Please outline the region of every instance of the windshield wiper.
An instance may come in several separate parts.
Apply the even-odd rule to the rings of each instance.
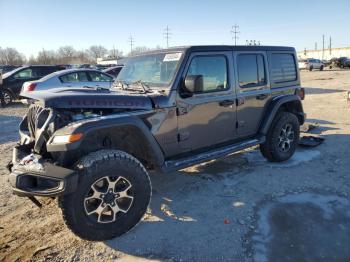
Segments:
[[[141,86],[145,93],[152,92],[152,91],[149,86],[149,85],[142,81],[142,80],[138,80],[136,81],[131,84],[136,85],[137,85]]]
[[[113,87],[115,83],[116,85],[120,84],[121,88],[124,90],[125,89],[124,84],[128,89],[129,87],[129,83],[128,83],[124,80],[116,80],[115,82],[114,80]]]

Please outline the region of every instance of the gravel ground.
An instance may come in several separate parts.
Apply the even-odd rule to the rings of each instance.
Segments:
[[[0,109],[0,184],[0,261],[109,261],[118,259],[124,261],[350,261],[350,254],[348,243],[350,243],[350,181],[349,177],[350,161],[349,152],[350,130],[349,103],[346,99],[347,91],[350,91],[350,71],[340,70],[327,71],[302,72],[302,83],[307,89],[307,96],[303,104],[308,117],[308,122],[316,124],[316,128],[310,131],[313,135],[325,137],[325,143],[312,149],[299,148],[293,158],[285,163],[273,164],[265,161],[256,148],[246,150],[219,160],[195,166],[166,175],[152,174],[153,196],[149,211],[138,226],[122,237],[106,242],[87,242],[76,237],[65,227],[55,200],[49,199],[41,199],[46,205],[40,210],[27,199],[13,196],[7,181],[7,173],[5,166],[11,158],[11,150],[18,138],[17,129],[22,115],[26,113],[26,108],[20,105],[15,105],[5,109]]]

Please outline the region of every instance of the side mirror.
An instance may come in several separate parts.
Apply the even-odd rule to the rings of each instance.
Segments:
[[[192,94],[195,93],[202,92],[203,90],[203,76],[201,75],[189,75],[185,78],[184,85],[184,89],[190,93]]]

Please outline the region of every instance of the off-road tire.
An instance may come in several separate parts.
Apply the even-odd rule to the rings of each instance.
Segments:
[[[300,132],[300,125],[298,119],[294,114],[287,112],[280,112],[275,118],[267,134],[265,143],[260,145],[260,150],[263,156],[272,162],[281,162],[289,159],[294,153],[298,144]],[[279,138],[281,134],[282,130],[286,125],[293,127],[294,136],[294,140],[290,143],[290,147],[288,151],[283,152],[279,146]]]
[[[313,70],[313,66],[310,66],[309,69],[309,71],[312,71]]]
[[[324,66],[321,66],[320,69],[320,71],[323,71],[324,70]]]
[[[148,173],[142,164],[134,157],[122,151],[114,150],[101,150],[92,153],[80,159],[76,165],[76,169],[79,176],[78,188],[75,192],[70,194],[59,197],[59,205],[62,211],[63,218],[66,224],[71,231],[78,236],[84,239],[94,241],[101,241],[110,239],[121,235],[127,232],[136,225],[142,218],[145,213],[150,202],[152,189]],[[99,222],[88,214],[85,207],[86,196],[91,190],[93,185],[98,181],[107,177],[123,177],[132,185],[133,201],[126,213],[119,212],[114,222],[104,223]]]

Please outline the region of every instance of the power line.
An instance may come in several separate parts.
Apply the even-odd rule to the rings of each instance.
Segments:
[[[232,39],[234,39],[235,46],[237,43],[237,39],[239,39],[238,34],[240,34],[240,31],[238,31],[239,27],[236,23],[233,27],[232,25],[232,30],[230,31],[233,36],[232,35]]]
[[[167,48],[169,48],[169,40],[172,33],[170,31],[169,27],[167,26],[164,31],[164,36],[166,40],[167,44]]]
[[[133,46],[135,42],[135,40],[134,39],[131,35],[128,40],[128,41],[130,45],[130,52],[131,54],[133,50]]]

